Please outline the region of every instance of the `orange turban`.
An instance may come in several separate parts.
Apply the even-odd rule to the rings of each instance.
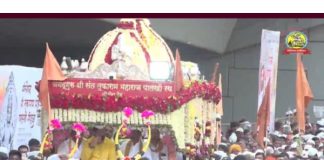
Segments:
[[[242,150],[241,146],[238,144],[232,144],[229,149],[229,152],[230,154],[234,152],[241,152]]]

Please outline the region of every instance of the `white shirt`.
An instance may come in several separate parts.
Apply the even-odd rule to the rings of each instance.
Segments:
[[[176,160],[183,160],[183,154],[181,152],[177,152],[176,155]]]
[[[55,154],[50,156],[46,159],[49,160],[62,160],[59,158],[59,154]],[[77,160],[79,159],[72,158],[70,159],[68,160]]]
[[[68,139],[64,141],[58,146],[57,153],[57,154],[61,155],[59,154],[69,154],[70,150],[72,150],[75,144],[76,143],[72,140]],[[81,155],[82,149],[83,144],[81,144],[78,149],[75,153],[72,158],[75,159],[80,159]],[[72,144],[69,144],[70,143]]]
[[[159,152],[155,152],[151,150],[156,150],[158,146],[154,146],[150,145],[150,146],[146,152],[144,153],[143,157],[148,158],[150,160],[168,160],[168,150],[166,145],[163,145],[163,149]],[[163,154],[166,156],[161,156],[162,159],[160,159],[159,154]]]
[[[60,160],[59,155],[57,154],[55,154],[50,156],[46,159],[49,160]]]
[[[134,157],[137,153],[141,151],[140,144],[140,142],[139,142],[134,145],[132,145],[131,150],[130,148],[129,155],[127,156],[131,157]],[[125,156],[126,149],[128,142],[132,141],[130,140],[123,142],[120,148],[120,149]]]

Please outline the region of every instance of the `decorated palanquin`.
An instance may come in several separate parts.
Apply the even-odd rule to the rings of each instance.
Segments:
[[[152,126],[160,128],[162,135],[171,135],[175,144],[181,149],[184,149],[186,143],[194,143],[201,141],[201,137],[208,136],[212,142],[215,135],[209,130],[215,121],[215,107],[221,97],[220,91],[214,83],[207,82],[200,78],[200,73],[197,64],[190,62],[183,62],[182,65],[184,84],[181,89],[177,89],[175,80],[175,61],[172,53],[168,46],[160,36],[150,27],[150,22],[146,19],[122,19],[115,29],[104,34],[95,46],[88,60],[88,68],[85,70],[78,69],[65,71],[67,79],[63,81],[50,81],[49,86],[50,101],[53,117],[59,119],[64,123],[77,122],[82,122],[89,125],[94,124],[111,124],[116,127],[123,122],[123,108],[128,107],[133,109],[134,113],[129,120],[129,126],[134,127],[146,127],[140,113],[146,110],[151,110],[156,114],[151,121]]]

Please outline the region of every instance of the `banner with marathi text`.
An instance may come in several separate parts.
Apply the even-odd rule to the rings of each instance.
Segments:
[[[41,139],[41,107],[40,102],[38,99],[38,94],[35,88],[35,82],[41,80],[42,69],[38,68],[26,67],[20,66],[8,65],[6,66],[0,66],[0,115],[0,146],[3,146],[9,149],[17,149],[21,145],[28,145],[28,141],[32,138]]]
[[[280,36],[280,32],[277,31],[263,30],[262,29],[261,48],[260,61],[259,72],[259,76],[258,99],[258,112],[260,108],[262,103],[262,102],[265,98],[265,96],[269,96],[270,103],[269,107],[270,107],[269,119],[265,120],[269,123],[267,131],[274,131],[275,112],[276,92],[277,80],[278,58],[279,48]],[[266,86],[269,81],[270,89],[270,95],[266,95]]]
[[[174,95],[175,91],[174,87],[174,83],[170,82],[159,82],[143,81],[121,80],[117,80],[95,79],[86,79],[74,78],[72,79],[67,79],[64,81],[50,81],[49,85],[50,95],[60,94],[63,91],[67,91],[71,93],[90,94],[88,93],[97,94],[104,94],[105,92],[109,95],[115,95],[119,94],[121,96],[135,96],[133,95],[142,96],[147,96],[147,95],[159,97],[168,97]]]

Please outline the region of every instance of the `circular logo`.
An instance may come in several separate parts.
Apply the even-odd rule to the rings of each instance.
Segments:
[[[306,47],[308,42],[307,36],[302,32],[298,31],[292,31],[294,32],[290,32],[286,37],[286,40],[285,41],[288,48],[297,49],[301,49]]]

